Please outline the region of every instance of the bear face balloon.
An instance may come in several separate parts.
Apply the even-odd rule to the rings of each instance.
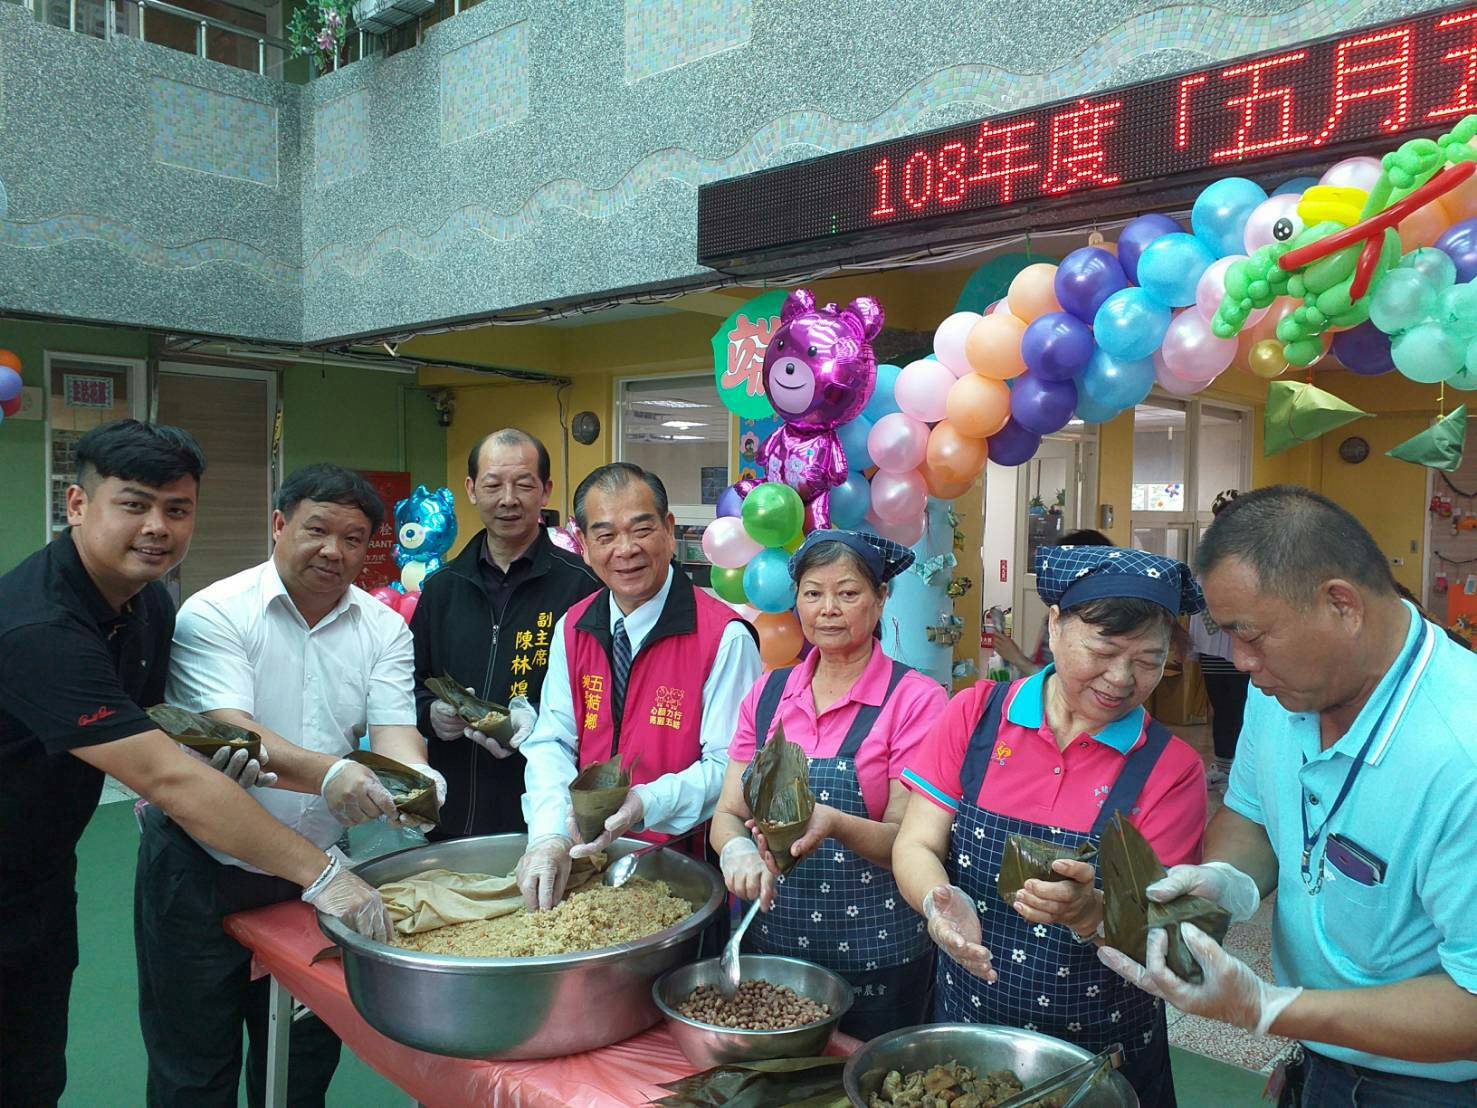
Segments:
[[[876,377],[876,360],[870,342],[883,328],[884,312],[878,300],[862,296],[841,310],[832,304],[817,308],[812,292],[801,288],[789,294],[781,310],[781,321],[766,349],[763,378],[766,394],[778,417],[785,422],[761,446],[758,459],[768,481],[779,481],[794,487],[806,503],[813,527],[829,527],[828,491],[847,479],[847,459],[834,429],[856,418],[872,395]]]
[[[396,564],[402,568],[401,582],[409,592],[419,591],[427,577],[442,568],[445,556],[454,542],[457,531],[453,492],[446,486],[433,492],[420,484],[408,498],[398,501],[394,508],[395,540],[394,555]]]

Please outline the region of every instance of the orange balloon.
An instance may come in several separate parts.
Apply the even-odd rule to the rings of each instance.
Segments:
[[[1004,426],[1010,415],[1010,389],[1002,381],[967,372],[950,387],[946,400],[946,418],[962,435],[982,439],[994,434]]]
[[[1397,225],[1402,251],[1407,253],[1419,247],[1431,247],[1451,223],[1445,209],[1435,204],[1428,204],[1414,212]]]
[[[930,496],[941,500],[954,500],[969,490],[976,483],[974,478],[958,481],[948,481],[930,467],[926,461],[919,468],[918,472],[923,476]]]
[[[0,349],[0,366],[9,367],[19,374],[22,369],[21,361],[17,355],[8,349]]]
[[[762,613],[753,621],[758,635],[761,658],[766,667],[773,668],[786,664],[798,654],[805,642],[799,621],[792,611],[778,613]]]
[[[1026,267],[1018,273],[1009,286],[1007,298],[1011,313],[1027,324],[1044,314],[1062,311],[1054,290],[1054,280],[1058,266],[1048,263],[1036,263]]]
[[[1439,199],[1444,209],[1452,218],[1453,223],[1466,218],[1477,217],[1477,175],[1468,178],[1455,188],[1444,194]]]
[[[991,313],[975,323],[966,336],[965,345],[966,358],[977,374],[1002,381],[1021,375],[1027,369],[1021,354],[1021,341],[1027,325],[1011,313]]]
[[[925,459],[925,465],[943,481],[951,483],[972,482],[982,469],[988,457],[988,448],[984,439],[963,436],[948,419],[937,424],[930,433]]]

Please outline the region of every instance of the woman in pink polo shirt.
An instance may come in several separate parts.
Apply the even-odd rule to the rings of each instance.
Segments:
[[[934,1020],[1013,1025],[1063,1038],[1096,1052],[1117,1041],[1126,1047],[1125,1073],[1145,1106],[1175,1105],[1162,1003],[1126,985],[1096,957],[1104,910],[1093,864],[1061,861],[1053,866],[1061,880],[1033,882],[1009,905],[995,888],[1007,835],[1027,835],[1075,847],[1086,838],[1096,842],[1113,813],[1120,812],[1144,834],[1166,866],[1198,862],[1207,804],[1204,768],[1197,753],[1149,717],[1141,705],[1161,680],[1175,618],[1205,607],[1199,587],[1185,564],[1145,552],[1107,547],[1054,547],[1037,553],[1038,591],[1050,609],[1049,636],[1055,664],[1014,684],[983,682],[955,697],[902,778],[912,795],[893,854],[902,893],[927,917],[929,932],[943,952],[935,973]]]
[[[747,942],[758,952],[800,957],[831,968],[852,983],[856,1000],[840,1027],[862,1039],[922,1021],[931,973],[932,947],[924,922],[901,896],[891,873],[892,846],[908,797],[898,778],[945,707],[947,697],[939,683],[887,657],[876,635],[889,581],[914,561],[910,550],[870,534],[830,530],[812,532],[790,562],[797,588],[797,615],[813,651],[799,665],[771,672],[756,684],[741,705],[727,773],[710,833],[730,891],[746,901],[758,898],[768,910],[747,933]],[[760,835],[750,838],[751,816],[743,794],[743,777],[755,750],[778,726],[809,755],[809,784],[818,801],[807,832],[790,850],[803,861],[781,879]]]

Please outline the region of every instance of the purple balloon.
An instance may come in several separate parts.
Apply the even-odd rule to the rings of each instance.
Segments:
[[[1020,377],[1012,393],[1010,402],[1012,418],[1027,430],[1038,435],[1048,434],[1059,430],[1069,422],[1077,405],[1078,397],[1076,385],[1072,380],[1053,380],[1029,371]]]
[[[1117,241],[1117,260],[1122,270],[1130,282],[1137,283],[1137,269],[1140,256],[1147,245],[1155,239],[1166,234],[1185,232],[1185,228],[1172,218],[1161,214],[1151,213],[1132,220],[1122,230]]]
[[[1103,301],[1114,292],[1127,287],[1129,282],[1117,258],[1110,252],[1099,247],[1085,247],[1071,252],[1060,262],[1054,280],[1054,287],[1058,302],[1065,311],[1090,324]]]
[[[731,485],[721,493],[716,506],[716,517],[741,516],[744,493],[740,491],[737,485]]]
[[[1477,276],[1477,218],[1469,218],[1453,224],[1436,240],[1435,247],[1446,253],[1456,265],[1456,283],[1467,283]]]
[[[1069,380],[1079,373],[1091,358],[1096,346],[1091,327],[1075,316],[1064,312],[1052,312],[1040,316],[1028,325],[1021,340],[1021,354],[1028,368],[1041,378],[1054,381]]]
[[[1016,466],[1024,463],[1034,455],[1040,444],[1040,436],[1024,428],[1013,417],[1008,419],[1004,427],[994,435],[987,439],[989,460],[1005,466]]]
[[[1395,369],[1391,348],[1391,338],[1383,333],[1371,322],[1367,321],[1357,326],[1334,334],[1331,349],[1336,358],[1348,369],[1361,375],[1379,375]]]

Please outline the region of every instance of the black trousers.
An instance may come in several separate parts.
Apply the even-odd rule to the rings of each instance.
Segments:
[[[138,963],[140,1024],[148,1056],[147,1104],[161,1108],[235,1108],[241,1068],[243,1026],[248,1040],[246,1079],[248,1104],[264,1105],[269,980],[250,981],[250,953],[222,930],[227,914],[298,898],[302,889],[289,881],[217,862],[157,808],[146,809],[135,883],[135,940]],[[293,1025],[291,1034],[288,1103],[294,1106],[322,1105],[341,1051],[337,1035],[312,1016]]]
[[[1216,758],[1228,762],[1234,759],[1238,737],[1242,726],[1249,685],[1249,675],[1237,672],[1229,673],[1203,668],[1202,673],[1212,711],[1212,733],[1214,751]]]
[[[53,917],[61,921],[58,931],[49,941],[30,950],[9,952],[0,957],[0,1104],[8,1108],[50,1108],[58,1103],[66,1083],[66,1052],[70,989],[78,960],[75,902],[64,911],[58,910]]]

